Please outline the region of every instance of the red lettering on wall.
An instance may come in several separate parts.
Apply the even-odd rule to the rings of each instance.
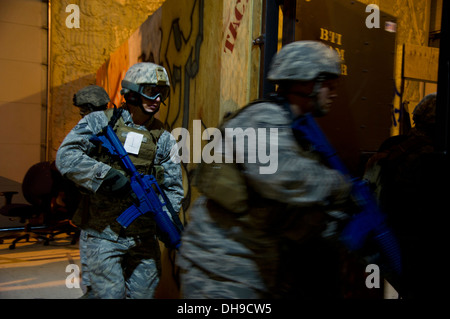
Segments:
[[[248,0],[237,0],[235,5],[234,8],[234,16],[227,29],[225,44],[224,52],[233,52],[234,46],[238,33],[238,29],[240,25],[241,20],[243,19],[246,7],[246,5],[247,4],[248,4]],[[246,4],[242,3],[242,2],[246,2]]]

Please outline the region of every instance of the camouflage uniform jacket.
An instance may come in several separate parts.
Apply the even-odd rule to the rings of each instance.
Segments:
[[[99,133],[108,123],[108,119],[103,111],[88,114],[73,128],[63,141],[57,153],[56,164],[61,174],[74,182],[88,192],[88,213],[87,220],[80,227],[92,235],[108,239],[116,240],[119,235],[130,236],[154,236],[156,227],[152,217],[148,214],[142,216],[137,219],[124,231],[115,219],[127,208],[132,204],[130,199],[121,200],[96,193],[107,173],[112,169],[110,165],[96,159],[97,147],[89,141],[92,135]],[[176,213],[180,210],[183,194],[181,166],[179,165],[177,144],[175,139],[168,131],[163,131],[156,144],[156,152],[153,164],[162,166],[164,170],[164,181],[161,187],[166,193]],[[147,130],[147,128],[134,124],[128,111],[123,110],[122,117],[125,125],[140,130]],[[150,131],[157,120],[155,119],[148,128]]]
[[[268,165],[258,160],[254,162],[248,160],[248,152],[253,151],[252,146],[234,149],[235,156],[243,155],[244,161],[241,167],[249,187],[257,194],[251,205],[249,213],[242,216],[227,212],[212,204],[203,196],[194,204],[190,212],[190,220],[183,234],[183,241],[178,258],[178,263],[181,268],[188,269],[196,266],[213,276],[239,283],[267,293],[275,284],[275,273],[278,266],[278,245],[280,236],[285,236],[293,240],[304,239],[307,233],[323,231],[324,222],[322,213],[336,203],[348,200],[351,186],[340,173],[325,166],[318,161],[318,157],[298,143],[292,131],[293,118],[290,111],[275,103],[269,102],[262,102],[250,106],[225,123],[225,128],[241,128],[244,133],[247,128],[266,129],[264,141],[256,143],[255,148],[265,147],[264,153],[272,151],[277,143],[278,154],[276,171],[272,174],[260,174],[260,168]],[[270,128],[276,128],[279,136],[275,141],[270,139]],[[238,154],[243,150],[244,154]]]

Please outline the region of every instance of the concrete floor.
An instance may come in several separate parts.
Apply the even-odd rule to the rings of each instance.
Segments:
[[[47,246],[43,245],[42,241],[33,238],[28,242],[22,241],[16,244],[16,248],[12,250],[8,248],[13,239],[5,239],[3,244],[0,244],[0,299],[77,299],[83,295],[82,286],[79,281],[79,277],[77,272],[80,268],[79,244],[71,245],[71,238],[66,235],[62,235]],[[386,281],[384,295],[384,299],[398,299],[398,294]],[[0,231],[0,237],[6,234]]]
[[[80,297],[83,293],[77,275],[77,270],[80,269],[80,261],[78,244],[73,245],[70,243],[71,239],[63,235],[45,247],[42,241],[31,238],[29,242],[22,241],[16,244],[16,248],[12,250],[8,248],[13,239],[5,239],[3,244],[0,244],[0,299],[75,299]],[[4,236],[4,233],[0,233],[0,236]]]

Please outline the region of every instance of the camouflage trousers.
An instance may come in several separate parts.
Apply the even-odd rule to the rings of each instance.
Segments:
[[[125,238],[121,237],[116,241],[106,239],[87,235],[84,245],[85,251],[84,261],[88,270],[81,279],[90,284],[93,298],[108,299],[122,299],[126,298],[135,299],[140,299],[153,298],[155,290],[158,284],[161,273],[160,251],[158,241],[151,237],[143,239],[132,237]]]
[[[81,230],[79,240],[80,259],[81,267],[81,283],[86,287],[90,287],[89,271],[89,267],[88,267],[86,254],[87,250],[87,240],[88,234],[85,230]]]
[[[253,299],[270,298],[269,294],[249,286],[249,285],[236,281],[229,280],[203,270],[197,267],[193,266],[190,269],[181,269],[181,293],[183,298],[190,299]]]

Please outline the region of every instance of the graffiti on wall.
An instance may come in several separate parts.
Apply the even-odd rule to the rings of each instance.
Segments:
[[[166,1],[163,6],[150,16],[141,26],[110,58],[97,72],[97,83],[105,88],[119,107],[124,98],[120,95],[121,82],[128,68],[138,62],[151,62],[159,64],[165,67],[169,75],[171,86],[169,98],[157,115],[169,132],[181,127],[189,130],[192,119],[200,119],[204,129],[208,128],[205,122],[214,121],[219,109],[212,106],[209,98],[205,98],[206,90],[212,88],[209,78],[210,74],[204,79],[205,68],[211,65],[218,66],[214,57],[221,53],[227,55],[228,63],[233,63],[231,56],[238,56],[238,60],[243,58],[242,51],[246,54],[248,50],[241,50],[244,45],[239,42],[238,33],[245,33],[244,19],[248,10],[248,0],[235,0],[224,7],[226,14],[213,11],[213,16],[227,16],[223,25],[223,34],[216,32],[224,38],[215,40],[213,31],[205,34],[205,19],[212,20],[211,16],[205,15],[205,0],[190,0],[181,3],[177,1]],[[186,195],[183,208],[186,211],[190,203],[192,169],[194,165],[182,162],[187,184]],[[208,47],[217,41],[219,46],[216,52],[201,59],[202,49],[206,42]],[[219,84],[216,80],[213,95],[218,97],[213,102],[219,103]],[[234,85],[229,81],[228,86],[245,88],[247,85]],[[229,76],[237,76],[234,72]],[[203,109],[209,113],[202,113]],[[206,35],[210,38],[205,41]]]
[[[161,118],[165,125],[166,129],[171,130],[177,127],[180,119],[182,127],[188,129],[191,105],[191,83],[197,75],[200,67],[200,51],[203,41],[203,29],[204,0],[194,0],[189,15],[189,24],[180,25],[180,17],[175,17],[172,21],[167,39],[161,45],[161,59],[160,64],[166,68],[171,81],[171,87],[170,102],[164,119]],[[183,210],[187,211],[191,201],[191,191],[192,171],[188,168],[188,164],[181,162],[182,166],[186,174],[187,180],[187,187],[183,204]]]
[[[180,18],[175,18],[172,22],[168,37],[167,42],[162,44],[163,59],[160,63],[165,66],[171,79],[172,88],[170,108],[166,116],[165,123],[171,130],[180,117],[182,117],[182,127],[188,129],[189,125],[191,81],[197,76],[200,64],[200,51],[203,41],[203,24],[204,0],[195,0],[193,4],[189,19],[190,23],[188,30],[183,30],[180,24]],[[173,118],[169,118],[170,111],[174,114]]]

